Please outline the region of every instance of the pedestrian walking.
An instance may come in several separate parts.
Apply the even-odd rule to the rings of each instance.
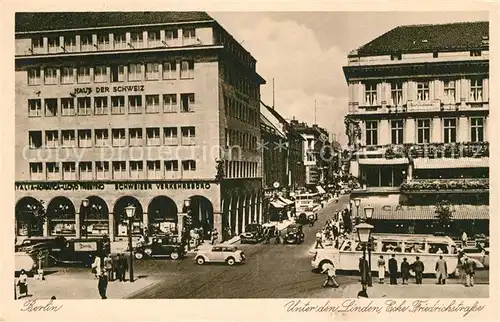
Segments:
[[[363,285],[367,284],[367,283],[369,276],[369,264],[367,260],[362,257],[359,260],[359,270],[361,278],[361,281]]]
[[[22,297],[27,297],[28,295],[28,277],[24,269],[23,269],[20,271],[20,275],[17,282],[17,285],[19,289],[19,299]]]
[[[106,292],[107,292],[108,280],[107,275],[102,271],[101,271],[98,278],[98,290],[99,294],[101,297],[101,299],[107,299]]]
[[[323,284],[322,283],[322,287],[326,287],[330,286],[335,288],[339,287],[339,285],[335,279],[336,274],[334,266],[331,264],[326,264],[322,266],[323,270],[321,273],[326,274],[326,278]]]
[[[384,283],[386,268],[386,263],[382,255],[380,255],[380,257],[377,262],[378,269],[378,273],[379,283],[382,284]]]
[[[466,232],[464,230],[461,237],[462,245],[462,246],[464,249],[467,245],[468,237]]]
[[[94,275],[96,279],[98,278],[102,270],[103,266],[103,262],[99,253],[94,259],[94,261],[92,265],[91,266],[91,271]]]
[[[118,256],[117,263],[117,279],[121,282],[125,281],[125,276],[126,272],[128,269],[128,263],[126,258],[123,254],[119,254]]]
[[[438,260],[437,260],[435,268],[437,281],[437,284],[446,284],[446,279],[448,274],[447,271],[447,264],[442,255],[440,255]]]
[[[110,254],[108,254],[104,259],[104,268],[105,272],[108,276],[108,280],[111,281],[113,281],[113,259],[112,259]]]
[[[416,260],[412,265],[413,266],[412,268],[415,273],[416,283],[417,284],[422,284],[423,274],[424,269],[424,265],[422,261],[420,261],[420,259],[417,255]]]
[[[281,242],[280,237],[280,233],[279,229],[276,229],[275,231],[275,235],[276,239],[275,240],[275,244],[280,244]]]
[[[216,228],[214,228],[211,233],[211,243],[213,246],[216,242],[218,238],[218,232]]]
[[[323,249],[324,248],[322,244],[322,236],[323,236],[320,230],[318,230],[318,232],[316,234],[316,240],[315,249],[319,248],[320,246]]]
[[[389,259],[388,264],[390,279],[390,284],[393,285],[397,285],[398,266],[397,261],[395,257],[395,254],[392,254],[391,258]]]
[[[403,261],[401,264],[401,269],[402,283],[403,285],[407,285],[410,274],[410,265],[407,261],[407,258],[405,257],[404,256]]]
[[[464,258],[464,268],[466,276],[466,287],[473,287],[474,285],[474,278],[476,265],[475,262],[471,261],[466,255]]]

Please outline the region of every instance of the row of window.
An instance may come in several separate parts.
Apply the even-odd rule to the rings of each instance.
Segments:
[[[239,71],[237,66],[232,66],[224,65],[223,74],[225,83],[230,85],[235,88],[242,93],[249,96],[253,99],[259,99],[260,95],[259,87],[260,85],[254,81],[253,81],[248,77],[244,75]]]
[[[93,130],[88,129],[76,130],[46,130],[44,138],[41,131],[28,131],[30,149],[66,147],[64,148],[75,147],[83,148],[98,147],[108,147],[106,146],[122,147],[127,145],[126,131],[123,127],[119,129],[97,129]],[[158,126],[151,128],[128,128],[128,146],[158,146],[162,145],[174,146],[179,145],[178,127],[164,127],[162,136],[159,135],[161,130]],[[195,145],[196,131],[194,126],[187,126],[185,127],[180,127],[181,136],[180,145]],[[92,139],[92,131],[94,132],[94,139]]]
[[[46,162],[45,165],[41,162],[35,162],[29,163],[30,179],[33,180],[105,180],[114,179],[118,180],[133,179],[155,179],[172,178],[178,176],[179,168],[179,164],[182,172],[191,172],[196,171],[196,160],[164,160],[163,162],[159,160],[149,160],[145,161],[140,160],[136,161],[99,161],[93,162],[89,161],[73,162]],[[227,178],[238,178],[257,177],[259,173],[258,163],[247,161],[231,161],[225,160],[225,173]]]
[[[249,100],[242,100],[228,96],[224,95],[224,100],[225,114],[232,117],[236,118],[242,121],[250,124],[254,126],[258,126],[260,122],[260,112],[252,108],[249,104]]]
[[[471,50],[469,53],[470,57],[481,57],[482,53],[482,51],[480,50]],[[402,60],[402,54],[400,53],[398,54],[392,54],[391,56],[391,60]],[[439,52],[433,52],[433,58],[438,58],[439,56]],[[485,44],[485,40],[483,40],[483,44]]]
[[[61,36],[57,35],[45,37],[39,36],[32,38],[30,52],[34,54],[61,53],[81,52],[115,50],[168,47],[202,44],[200,40],[196,37],[196,28],[182,28],[182,42],[179,41],[179,29],[160,30],[160,29],[146,31],[126,32],[102,33],[99,34],[85,33],[79,35],[79,42],[77,35],[67,35]],[[43,39],[47,39],[47,45],[46,46]]]
[[[183,93],[179,94],[173,93],[171,94],[163,94],[116,96],[75,97],[51,98],[39,99],[28,99],[28,113],[29,117],[42,117],[40,116],[52,117],[60,115],[64,116],[85,115],[108,115],[111,109],[111,114],[124,114],[128,106],[128,114],[159,113],[163,110],[163,113],[190,112],[194,112],[195,100],[195,93]]]
[[[226,127],[225,132],[225,141],[226,147],[238,146],[243,148],[243,149],[256,151],[257,147],[257,137],[249,133],[245,133],[237,130],[227,129]]]
[[[431,133],[432,125],[430,119],[416,119],[416,143],[422,144],[431,142]],[[444,118],[442,127],[443,131],[443,143],[457,143],[457,118]],[[474,117],[470,119],[470,142],[484,142],[484,130],[485,132],[484,122],[485,122],[483,117]],[[391,142],[393,144],[404,144],[404,120],[390,120]],[[366,145],[378,145],[379,129],[379,121],[365,121],[366,131]]]
[[[30,180],[76,180],[133,179],[156,179],[169,178],[175,176],[179,170],[180,163],[182,172],[189,172],[196,171],[196,160],[166,160],[162,162],[159,160],[151,160],[146,161],[146,171],[144,171],[144,161],[140,160],[138,161],[128,161],[128,169],[126,161],[99,161],[93,162],[89,161],[73,162],[49,162],[45,163],[45,171],[44,171],[42,162],[33,162],[29,164],[30,176]],[[110,171],[110,162],[111,164],[111,174]]]
[[[176,61],[169,61],[161,63],[154,62],[144,63],[132,63],[127,65],[95,66],[81,66],[43,67],[31,68],[27,70],[28,85],[47,85],[70,84],[78,83],[79,84],[119,82],[134,81],[150,81],[184,79],[194,79],[195,63],[191,60],[181,60],[178,67]]]
[[[363,105],[371,106],[376,105],[380,105],[382,100],[378,97],[377,86],[380,83],[372,82],[364,83],[365,88]],[[472,78],[470,81],[470,87],[468,101],[473,102],[483,102],[483,78]],[[445,80],[442,95],[443,93],[443,101],[452,104],[458,101],[456,97],[458,81],[456,80]],[[403,82],[399,81],[390,82],[391,92],[391,101],[387,102],[392,106],[400,106],[404,104],[403,99]],[[416,96],[412,99],[419,101],[427,101],[431,99],[430,94],[430,81],[420,81],[416,83]]]

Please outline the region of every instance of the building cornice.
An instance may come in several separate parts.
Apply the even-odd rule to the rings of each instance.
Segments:
[[[474,60],[438,62],[413,63],[399,64],[366,65],[364,66],[344,66],[343,69],[346,81],[361,80],[361,79],[374,78],[380,79],[386,77],[411,78],[415,75],[426,75],[433,76],[442,75],[442,76],[458,74],[489,74],[489,59],[482,60]]]

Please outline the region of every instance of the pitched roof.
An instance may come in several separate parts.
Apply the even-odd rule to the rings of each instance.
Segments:
[[[38,13],[32,12],[15,13],[15,32],[47,31],[54,30],[90,28],[117,26],[140,25],[189,22],[196,21],[210,21],[214,19],[205,12],[187,12],[174,11],[170,12],[42,12]]]
[[[400,26],[391,30],[360,47],[357,51],[353,51],[349,56],[362,56],[381,55],[395,53],[418,53],[440,51],[453,51],[479,49],[484,49],[489,47],[487,42],[489,35],[489,22],[484,21],[478,22],[465,22],[444,24],[424,25],[414,25]]]

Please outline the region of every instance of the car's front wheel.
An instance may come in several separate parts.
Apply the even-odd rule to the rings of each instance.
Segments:
[[[201,256],[196,259],[197,264],[202,265],[205,263],[205,259]]]
[[[138,252],[136,252],[135,254],[134,252],[134,257],[138,260],[139,260],[143,259],[144,255],[142,253]]]
[[[233,266],[235,263],[235,259],[233,257],[229,257],[226,261],[229,266]]]
[[[179,258],[179,253],[174,251],[174,253],[173,251],[170,255],[171,259],[176,260]]]

